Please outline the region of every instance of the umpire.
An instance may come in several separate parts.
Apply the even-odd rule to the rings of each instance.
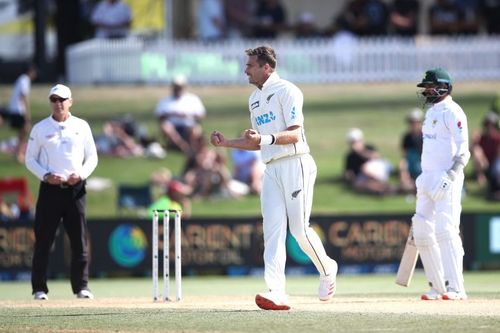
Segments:
[[[49,254],[56,232],[61,221],[70,240],[72,253],[71,262],[71,284],[73,292],[77,298],[94,298],[88,287],[89,252],[85,211],[85,180],[96,168],[98,159],[95,145],[90,127],[86,121],[71,115],[70,108],[73,103],[70,89],[66,85],[58,84],[50,90],[49,97],[52,114],[35,125],[32,130],[28,141],[25,165],[35,176],[41,180],[36,208],[34,229],[35,237],[35,245],[32,266],[32,292],[36,300],[48,300],[47,273]]]

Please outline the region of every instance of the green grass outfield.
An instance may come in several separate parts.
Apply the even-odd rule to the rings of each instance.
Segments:
[[[367,141],[376,145],[382,154],[396,166],[401,155],[399,144],[400,138],[406,127],[404,119],[410,109],[419,105],[414,84],[387,84],[309,85],[300,87],[304,90],[305,102],[304,107],[306,132],[313,155],[318,165],[318,176],[315,192],[313,214],[368,213],[407,213],[414,210],[414,201],[402,195],[383,198],[354,194],[337,181],[343,167],[343,158],[346,151],[345,134],[350,127],[358,127],[363,130]],[[159,99],[169,94],[169,86],[104,86],[88,87],[72,86],[74,100],[73,113],[89,121],[95,135],[101,133],[103,122],[129,113],[154,136],[158,136],[158,125],[153,115],[153,111]],[[116,207],[116,185],[122,183],[145,184],[151,173],[161,167],[169,167],[175,176],[179,174],[183,163],[183,156],[170,151],[163,161],[140,158],[121,159],[101,156],[98,166],[93,175],[112,179],[114,186],[110,189],[99,192],[90,192],[87,198],[89,217],[114,217],[118,215]],[[203,123],[205,134],[217,128],[229,136],[235,136],[241,130],[249,127],[248,97],[253,88],[249,86],[191,87],[192,91],[200,95],[207,108],[207,117]],[[500,82],[467,83],[455,82],[454,97],[461,105],[469,117],[469,133],[479,128],[482,120],[496,94],[500,92]],[[238,200],[210,200],[193,202],[193,216],[258,216],[260,208],[257,197],[252,196]],[[469,179],[466,182],[467,196],[463,203],[464,211],[498,211],[498,203],[486,202],[482,189]],[[0,176],[28,176],[31,189],[36,198],[38,182],[25,168],[8,155],[0,154]],[[37,121],[51,114],[47,96],[50,85],[34,85],[31,96],[33,120]],[[0,104],[6,104],[10,93],[10,86],[0,86]],[[0,140],[11,137],[15,134],[4,125],[0,131]]]
[[[406,288],[394,285],[394,275],[364,275],[360,276],[340,275],[338,279],[338,291],[331,303],[320,303],[317,299],[318,278],[314,276],[288,278],[288,289],[292,309],[288,311],[264,311],[257,308],[253,301],[254,295],[265,289],[262,277],[184,277],[183,282],[183,299],[179,302],[151,302],[151,279],[92,279],[90,285],[96,296],[96,300],[77,300],[71,294],[68,280],[49,281],[50,301],[35,301],[31,299],[29,282],[0,282],[0,332],[203,332],[288,332],[292,333],[323,332],[499,332],[500,322],[500,272],[476,272],[466,273],[465,278],[469,301],[419,301],[419,294],[427,288],[422,272],[418,271],[410,287]]]

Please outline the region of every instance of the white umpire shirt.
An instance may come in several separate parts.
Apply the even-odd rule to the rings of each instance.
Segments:
[[[435,104],[426,112],[422,130],[423,132],[423,147],[421,165],[423,171],[447,171],[454,165],[454,157],[462,155],[466,165],[470,157],[468,138],[468,127],[466,115],[460,106],[448,95],[445,99],[440,102]]]
[[[79,175],[82,180],[87,179],[97,166],[98,159],[96,148],[90,127],[86,121],[77,117],[71,115],[68,119],[63,122],[58,122],[50,116],[37,123],[32,130],[28,142],[26,156],[26,167],[42,181],[45,174],[50,173],[62,176],[67,179],[73,173]]]
[[[289,81],[280,78],[278,74],[274,71],[266,81],[261,89],[257,89],[249,96],[249,108],[251,115],[251,119],[252,127],[262,135],[271,134],[283,131],[292,126],[298,125],[301,129],[301,134],[298,142],[294,144],[280,145],[265,145],[261,146],[262,161],[265,163],[285,157],[309,153],[310,149],[306,141],[303,124],[304,120],[302,108],[303,106],[303,95],[300,89]]]

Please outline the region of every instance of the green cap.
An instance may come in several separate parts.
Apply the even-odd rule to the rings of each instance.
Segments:
[[[446,83],[450,85],[451,85],[452,81],[450,76],[447,71],[441,68],[435,68],[425,72],[424,76],[421,83],[417,84],[417,87],[424,87],[429,84],[433,84],[436,85],[442,83]]]

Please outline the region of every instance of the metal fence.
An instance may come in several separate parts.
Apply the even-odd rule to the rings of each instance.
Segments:
[[[500,37],[479,37],[433,38],[427,36],[414,39],[394,38],[382,38],[358,39],[348,35],[328,39],[306,40],[278,40],[270,43],[278,53],[279,72],[281,76],[297,83],[379,82],[416,82],[426,69],[439,66],[448,69],[456,80],[462,81],[479,80],[500,80]],[[244,50],[267,42],[256,40],[237,40],[206,44],[190,41],[144,40],[131,38],[122,40],[91,40],[80,43],[69,48],[67,55],[68,81],[73,84],[151,84],[168,83],[176,74],[183,74],[189,77],[190,83],[204,85],[247,84],[247,79],[243,72],[246,58]]]

